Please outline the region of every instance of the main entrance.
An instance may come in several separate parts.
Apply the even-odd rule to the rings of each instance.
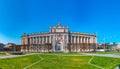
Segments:
[[[57,52],[61,52],[62,50],[62,46],[61,41],[57,41],[56,44],[56,50]]]
[[[61,47],[59,46],[57,46],[57,51],[60,52],[61,51]]]

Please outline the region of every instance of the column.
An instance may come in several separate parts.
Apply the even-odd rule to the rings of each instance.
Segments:
[[[33,43],[34,45],[36,41],[35,40],[35,36],[34,39],[34,43]]]
[[[48,36],[47,43],[51,43],[49,41],[50,37],[48,35],[47,38]]]
[[[42,36],[41,35],[41,45],[43,41]]]
[[[74,43],[76,43],[76,36],[74,36]]]
[[[35,42],[35,40],[33,36],[33,45]]]
[[[42,36],[42,44],[44,44],[44,36]]]
[[[30,38],[29,41],[30,39],[30,44],[32,44],[31,41],[31,36]]]
[[[65,50],[65,35],[63,35],[63,41],[64,39],[63,43],[64,43],[61,48],[62,51]],[[63,46],[64,46],[64,47],[63,48]]]
[[[71,40],[70,38],[71,44],[73,40],[72,39],[72,34],[71,36]]]
[[[55,43],[56,39],[55,38],[55,33],[53,36],[53,51],[55,51]]]
[[[72,36],[72,43],[74,43],[74,36]]]
[[[88,37],[88,43],[90,43],[90,37]]]
[[[47,36],[47,43],[49,43],[49,36]]]
[[[75,43],[77,43],[77,36],[75,36]]]
[[[37,44],[39,44],[39,37],[37,37]]]
[[[35,44],[37,44],[37,38],[35,36]]]
[[[41,44],[41,36],[39,36],[39,44]]]
[[[87,37],[85,37],[85,43],[87,43]]]
[[[37,42],[37,38],[35,36],[35,45]]]
[[[46,37],[44,36],[43,36],[44,41],[43,42],[44,45],[46,41]]]
[[[81,43],[81,36],[79,36],[79,43]]]
[[[48,38],[49,40],[49,36],[47,36],[47,43],[49,43]]]
[[[35,45],[37,42],[36,37],[34,37],[35,41]]]
[[[89,42],[92,43],[91,41],[91,37],[89,37]]]
[[[80,40],[82,44],[84,42],[82,41],[83,39],[82,35],[80,39],[82,40]]]
[[[86,43],[86,37],[84,37],[84,43]]]
[[[74,43],[74,36],[72,36],[72,43]]]
[[[85,43],[85,37],[83,37],[83,43]]]
[[[78,42],[78,36],[76,36],[76,45]]]
[[[81,38],[78,36],[78,41],[77,39],[78,45],[80,43],[79,39]]]
[[[42,36],[40,36],[40,44],[42,44]]]
[[[38,39],[39,37],[39,43],[40,45],[40,40],[41,42],[40,37],[39,35]]]
[[[43,40],[43,44],[45,44],[45,40],[46,40],[45,36],[43,36],[44,42]]]
[[[37,37],[35,37],[36,42],[34,43],[37,44]]]
[[[31,44],[33,44],[33,37],[31,37]]]
[[[89,46],[88,44],[89,48],[88,46],[89,52],[91,47],[90,44],[91,46],[90,41],[90,37],[88,37],[88,42]]]
[[[45,35],[46,39],[45,43],[47,43],[47,41],[48,37],[46,36]]]
[[[73,36],[73,45],[75,42],[75,36]]]
[[[34,44],[34,38],[32,36],[32,44]]]
[[[44,45],[46,42],[46,36],[44,36]]]
[[[66,39],[67,43],[66,41],[67,45],[69,42],[69,35],[66,35]]]
[[[84,43],[86,43],[86,37],[84,37]]]
[[[86,43],[88,43],[88,37],[86,37]]]
[[[49,43],[51,43],[51,34],[49,37]]]
[[[82,43],[84,43],[84,37],[82,37]]]

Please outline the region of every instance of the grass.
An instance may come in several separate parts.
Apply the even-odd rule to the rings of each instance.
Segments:
[[[106,69],[113,69],[120,64],[120,58],[114,58],[102,57],[94,57],[94,61],[93,59],[92,62],[90,63],[92,63],[99,66],[104,67]]]
[[[4,59],[0,59],[0,69],[22,69],[27,66],[34,63],[34,62],[39,61],[40,61],[40,62],[28,68],[29,69],[99,69],[93,66],[88,64],[88,63],[92,56],[65,56],[60,56],[63,55],[67,55],[67,54],[58,53],[60,54],[57,55],[53,55],[39,54],[26,56],[22,57],[12,58]],[[119,58],[115,58],[101,57],[94,57],[92,61],[91,62],[91,63],[105,68],[106,69],[115,69],[113,68],[120,64],[120,60]],[[44,58],[43,59],[42,61],[40,57]],[[75,54],[76,55],[76,53],[73,53],[73,55]],[[68,54],[69,55],[71,54]]]
[[[62,55],[77,55],[81,53],[75,52],[67,53],[57,52],[59,53],[53,52],[55,53],[43,53],[46,54],[51,54],[55,55],[53,54]]]
[[[0,68],[3,69],[23,69],[23,67],[24,67],[35,62],[39,60],[39,59],[38,55],[33,55],[29,56],[19,57],[14,58],[2,59],[0,59]]]
[[[39,63],[29,68],[30,69],[39,69],[37,68],[42,69],[67,69],[65,68],[70,69],[84,69],[88,68],[91,69],[96,68],[87,64],[87,63],[91,57],[81,56],[83,57],[77,56],[66,56],[68,57],[64,56],[49,56],[51,55],[47,56],[49,55],[45,55],[41,57],[45,59],[43,60]]]

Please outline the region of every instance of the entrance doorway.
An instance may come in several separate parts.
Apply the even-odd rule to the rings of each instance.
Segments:
[[[59,52],[62,50],[61,46],[61,42],[59,41],[57,41],[56,44],[56,51]]]
[[[61,47],[59,46],[57,46],[57,51],[60,52],[61,51]]]

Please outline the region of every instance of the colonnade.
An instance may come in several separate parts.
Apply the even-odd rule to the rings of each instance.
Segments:
[[[71,36],[70,43],[78,44],[83,43],[96,43],[96,39],[92,37],[82,36]]]
[[[51,43],[51,37],[49,36],[39,36],[35,37],[30,37],[29,40],[29,44],[40,44]]]
[[[96,39],[93,37],[91,37],[87,36],[89,37],[85,36],[76,36],[72,35],[74,36],[69,36],[71,37],[64,39],[70,42],[69,43],[79,44],[82,43],[96,43]],[[52,43],[54,41],[52,39],[54,38],[51,36],[37,36],[35,37],[29,37],[28,40],[28,44],[39,44]],[[55,39],[56,41],[56,38]]]

